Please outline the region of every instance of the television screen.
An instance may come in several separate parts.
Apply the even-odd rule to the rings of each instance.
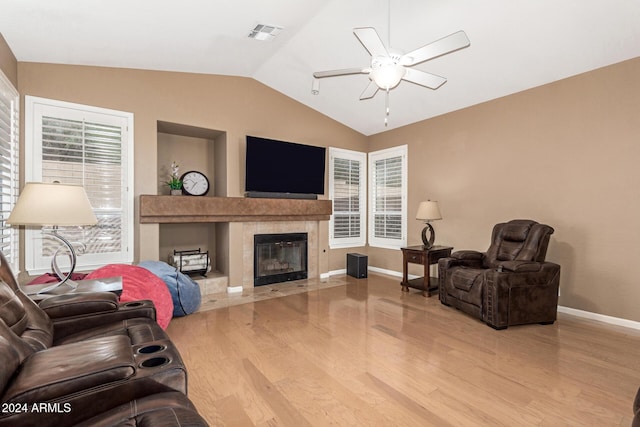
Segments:
[[[246,136],[246,192],[255,192],[311,194],[323,194],[325,177],[325,148],[250,136]]]

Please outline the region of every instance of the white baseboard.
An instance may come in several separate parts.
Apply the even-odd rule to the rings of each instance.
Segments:
[[[371,266],[368,266],[367,270],[370,271],[396,277],[402,278],[402,273],[397,271],[389,270]],[[347,274],[347,269],[341,269],[339,270],[334,270],[327,273],[330,276],[340,275],[343,274]],[[417,278],[422,276],[408,274],[409,279]],[[322,279],[322,274],[321,277]]]
[[[228,286],[227,288],[227,292],[228,294],[235,293],[241,293],[243,290],[243,286]]]
[[[346,274],[347,272],[346,268],[344,269],[330,271],[327,273],[326,273],[329,277],[332,276]],[[322,278],[322,275],[321,276]]]
[[[640,322],[619,318],[581,310],[562,306],[558,306],[558,312],[573,315],[575,316],[610,324],[629,328],[633,329],[640,330]]]
[[[402,278],[404,276],[401,272],[374,267],[368,267],[368,270],[371,271],[391,276],[396,277]],[[421,277],[423,276],[408,274],[408,279],[410,280]]]
[[[402,273],[396,271],[390,270],[385,269],[372,266],[368,266],[368,271],[370,271],[387,275],[395,277],[402,277]]]
[[[609,324],[640,330],[640,322],[626,319],[609,316],[562,306],[558,306],[557,310],[560,312],[584,318],[598,321]],[[390,270],[371,266],[368,266],[368,271],[379,273],[395,277],[402,277],[402,273],[397,271]],[[330,275],[346,274],[346,269],[341,270],[337,270],[329,272]],[[421,276],[409,275],[410,280]]]

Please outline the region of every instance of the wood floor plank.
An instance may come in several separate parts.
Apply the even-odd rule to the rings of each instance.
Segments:
[[[248,359],[243,359],[243,367],[253,386],[258,393],[271,408],[284,425],[298,426],[303,427],[311,425],[295,406],[293,406],[289,400],[285,398],[275,385],[268,380]]]
[[[426,408],[411,398],[370,373],[368,373],[362,377],[362,381],[365,386],[379,390],[380,393],[385,395],[390,400],[404,409],[404,412],[408,415],[418,418],[415,422],[419,422],[425,426],[454,426],[454,425],[434,412]]]
[[[301,425],[498,426],[629,426],[633,398],[640,384],[640,331],[613,326],[560,313],[554,325],[526,325],[497,331],[457,310],[441,305],[436,296],[426,298],[416,292],[402,293],[397,278],[371,273],[367,279],[340,278],[346,285],[311,289],[304,293],[212,310],[174,319],[167,331],[181,352],[189,373],[189,396],[211,425],[297,426]]]
[[[253,426],[254,424],[248,415],[243,409],[241,404],[236,396],[228,396],[214,402],[214,406],[218,414],[218,417],[212,425],[218,426],[241,427],[245,427]]]

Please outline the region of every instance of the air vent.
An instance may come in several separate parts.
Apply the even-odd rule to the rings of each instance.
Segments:
[[[265,41],[271,40],[282,31],[283,28],[281,27],[270,25],[259,24],[249,33],[248,37],[253,39]]]

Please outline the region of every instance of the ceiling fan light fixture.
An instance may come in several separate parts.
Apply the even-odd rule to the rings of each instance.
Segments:
[[[389,63],[373,69],[369,75],[370,79],[374,81],[379,88],[386,90],[396,87],[404,76],[406,72],[405,66],[395,63]]]

